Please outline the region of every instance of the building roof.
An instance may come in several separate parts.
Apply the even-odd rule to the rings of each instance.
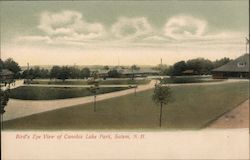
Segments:
[[[0,76],[5,76],[11,75],[15,74],[11,71],[7,69],[2,69],[1,73],[0,71]]]
[[[224,65],[213,70],[211,71],[216,72],[249,72],[249,54],[245,54],[228,63]]]
[[[194,70],[186,70],[181,73],[185,74],[193,74],[194,72]]]
[[[129,69],[125,69],[119,72],[122,74],[150,74],[159,73],[159,71],[150,69],[145,69],[133,70]]]

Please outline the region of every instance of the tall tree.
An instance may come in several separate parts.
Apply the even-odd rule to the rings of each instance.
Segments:
[[[8,69],[13,72],[15,76],[13,77],[15,78],[19,78],[17,77],[19,72],[20,70],[21,72],[21,69],[17,62],[15,62],[12,58],[8,58],[8,59],[4,61],[4,68]]]
[[[156,84],[155,86],[154,93],[152,97],[153,101],[157,104],[160,104],[160,109],[159,124],[160,128],[162,125],[162,113],[163,105],[165,105],[169,103],[171,98],[171,92],[170,87],[166,86],[162,86],[161,84]]]

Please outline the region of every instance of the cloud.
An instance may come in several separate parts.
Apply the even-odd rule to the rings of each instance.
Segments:
[[[49,36],[20,36],[19,38],[18,36],[16,40],[19,41],[28,41],[37,42],[38,41],[51,42],[51,40]]]
[[[103,24],[96,22],[92,23],[86,21],[80,12],[65,10],[60,12],[50,12],[46,11],[41,13],[38,28],[44,33],[39,35],[23,35],[16,38],[17,42],[28,42],[34,44],[42,44],[44,43],[52,45],[59,45],[63,44],[68,46],[73,45],[88,47],[114,47],[112,46],[121,47],[131,47],[135,46],[154,47],[168,47],[169,45],[184,44],[191,46],[190,44],[196,45],[221,44],[232,44],[241,43],[241,38],[245,36],[241,33],[233,31],[219,31],[216,33],[211,33],[210,27],[206,21],[192,16],[178,15],[170,17],[166,22],[164,26],[155,27],[154,24],[151,24],[146,17],[121,17],[106,30]]]
[[[63,11],[59,12],[44,12],[41,14],[40,21],[38,28],[45,32],[45,33],[53,39],[60,40],[77,41],[81,41],[95,39],[104,36],[105,32],[104,26],[100,23],[90,23],[83,19],[81,13],[74,11]]]
[[[148,35],[153,33],[153,28],[149,22],[148,22],[147,18],[143,17],[137,17],[133,18],[121,17],[112,25],[111,30],[112,34],[117,38],[126,39],[136,38],[136,37]]]
[[[199,38],[205,34],[207,26],[207,22],[203,20],[190,16],[173,16],[167,21],[164,27],[164,35],[178,40],[179,39],[192,39]]]

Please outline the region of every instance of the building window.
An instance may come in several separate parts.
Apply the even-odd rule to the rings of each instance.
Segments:
[[[246,66],[246,62],[238,62],[237,66],[240,68],[245,67]]]

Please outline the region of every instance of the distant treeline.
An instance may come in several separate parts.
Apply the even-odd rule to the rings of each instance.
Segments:
[[[163,75],[176,76],[180,76],[186,74],[183,72],[188,71],[189,71],[189,74],[198,75],[206,75],[211,74],[211,71],[216,68],[221,66],[231,61],[231,59],[224,57],[226,58],[218,59],[220,60],[211,61],[207,59],[201,58],[192,59],[185,61],[180,61],[170,66],[164,65],[158,65],[155,69],[161,70],[161,74]]]
[[[87,67],[80,69],[76,67],[72,66],[54,66],[50,69],[46,69],[38,67],[32,67],[32,68],[21,71],[21,69],[17,62],[16,62],[12,59],[10,58],[4,61],[0,60],[0,70],[4,69],[8,69],[14,73],[14,78],[34,79],[36,78],[49,79],[47,78],[54,79],[61,79],[63,80],[71,78],[72,79],[76,79],[80,78],[83,79],[85,78],[97,76],[96,74],[91,73],[90,69]],[[202,75],[207,74],[211,74],[212,69],[216,68],[225,64],[232,60],[228,59],[230,58],[223,58],[215,61],[211,61],[207,59],[201,58],[197,58],[195,59],[191,59],[187,61],[180,61],[171,66],[163,65],[159,65],[153,68],[153,69],[160,70],[162,75],[176,76],[183,75],[183,72],[189,70],[194,72],[190,74]],[[115,69],[111,69],[107,66],[103,66],[103,70],[109,70],[108,75],[108,77],[119,77],[119,72]],[[138,70],[141,68],[135,65],[132,65],[131,68],[133,70]]]

